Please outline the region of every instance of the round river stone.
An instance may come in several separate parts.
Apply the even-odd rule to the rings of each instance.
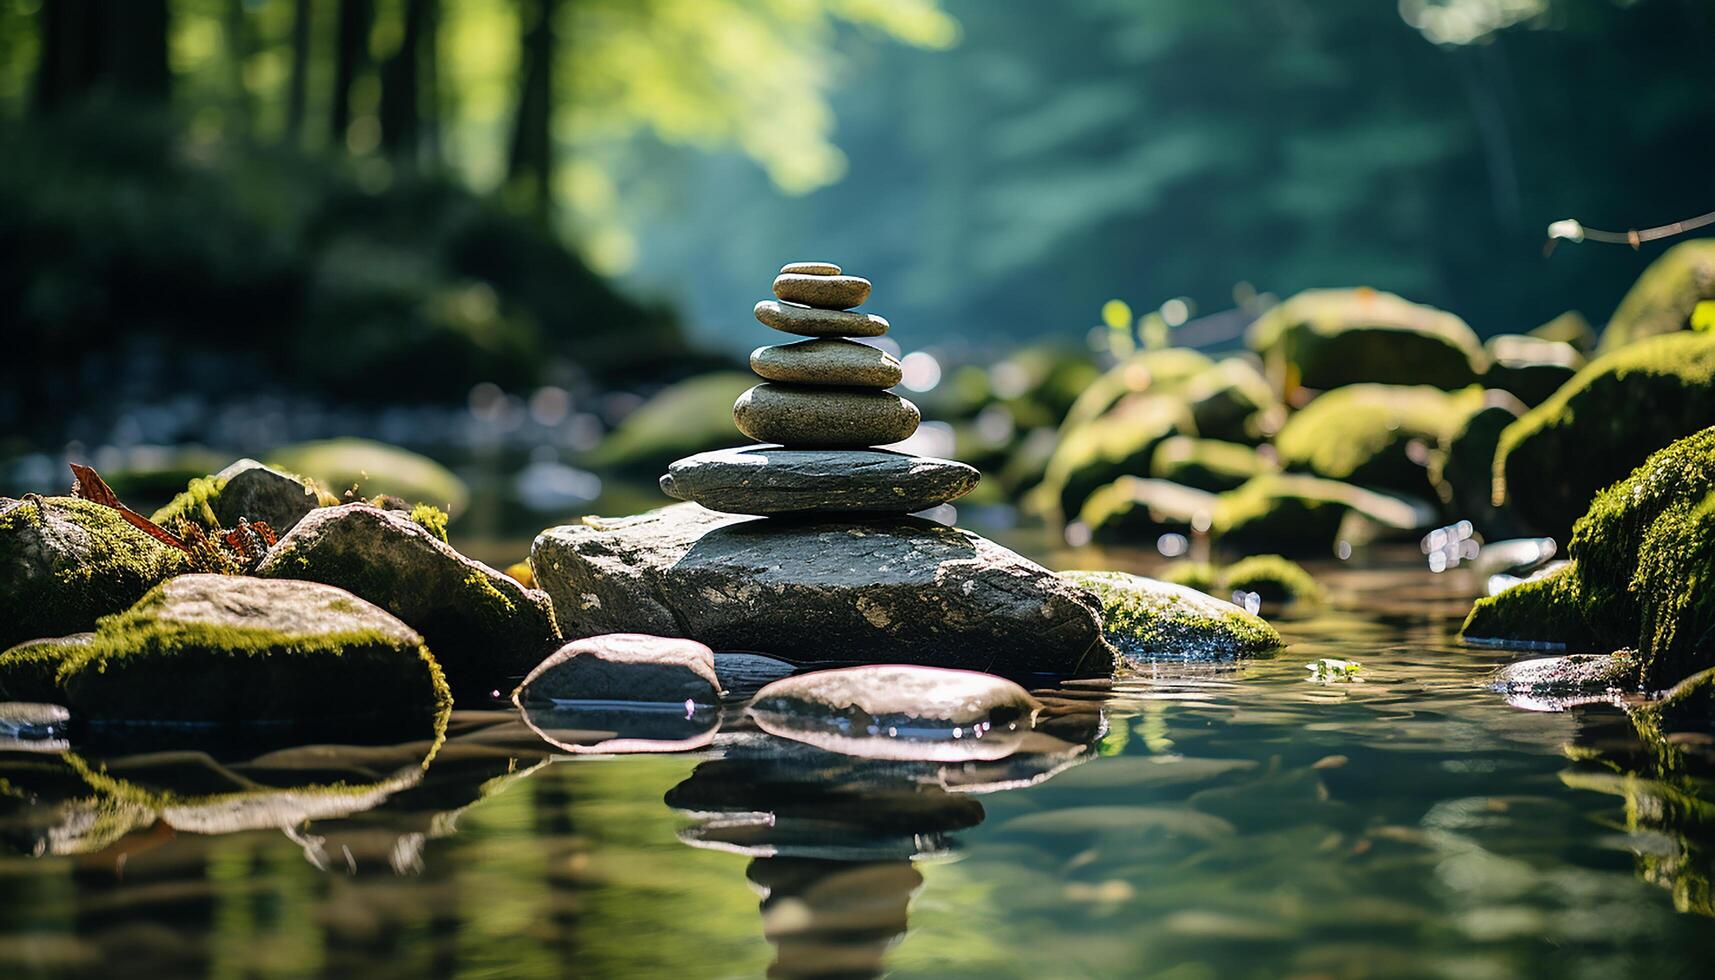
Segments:
[[[960,497],[976,486],[981,475],[972,467],[958,461],[878,450],[785,449],[767,445],[736,448],[698,454],[673,462],[659,484],[667,495],[725,513],[763,516],[794,513],[843,512],[902,514],[927,509]]]
[[[839,275],[808,275],[793,273],[781,273],[773,281],[773,291],[777,299],[823,309],[846,310],[861,304],[870,296],[871,284],[868,280],[858,277]]]
[[[734,423],[742,433],[759,442],[776,443],[792,448],[859,448],[898,442],[912,435],[921,420],[917,406],[891,392],[855,389],[816,388],[764,382],[741,394],[733,408]]]
[[[889,327],[888,320],[873,314],[821,309],[796,304],[762,300],[754,309],[755,316],[762,323],[776,330],[811,337],[872,337],[884,335]]]
[[[841,274],[842,270],[840,266],[833,263],[809,261],[787,263],[780,270],[780,274],[790,274],[824,276],[837,276]]]
[[[821,338],[783,345],[758,347],[750,356],[750,366],[755,373],[769,381],[815,385],[873,388],[888,388],[900,383],[902,372],[900,362],[890,354],[872,346],[839,338]]]

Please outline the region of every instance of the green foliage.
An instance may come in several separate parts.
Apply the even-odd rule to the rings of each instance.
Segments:
[[[1624,478],[1652,452],[1715,422],[1715,336],[1682,331],[1638,341],[1595,359],[1549,399],[1507,427],[1501,434],[1493,462],[1496,494],[1533,527],[1545,533],[1564,535],[1600,490]]]
[[[1337,683],[1350,682],[1358,679],[1358,674],[1364,669],[1360,662],[1331,658],[1322,658],[1305,665],[1310,674],[1310,680],[1319,683]]]
[[[447,527],[449,519],[447,512],[431,504],[418,503],[409,511],[409,516],[412,521],[425,529],[443,543],[448,543]]]
[[[225,486],[225,481],[214,476],[192,478],[184,490],[150,517],[153,522],[164,526],[170,522],[180,519],[197,523],[208,530],[220,529],[222,525],[213,508],[214,503],[219,497]]]

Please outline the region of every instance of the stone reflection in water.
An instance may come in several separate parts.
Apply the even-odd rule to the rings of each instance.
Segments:
[[[666,804],[694,821],[679,837],[687,844],[751,856],[747,877],[760,895],[761,929],[776,951],[770,977],[878,976],[885,972],[885,955],[907,933],[909,904],[924,881],[914,862],[952,858],[958,851],[957,833],[982,823],[986,810],[975,796],[1035,784],[1088,759],[1105,729],[1105,718],[1096,702],[1046,696],[1033,726],[1010,736],[1011,756],[937,762],[938,746],[924,742],[922,759],[898,759],[900,740],[890,738],[878,757],[838,752],[748,729],[724,732],[713,743],[720,756],[702,763],[664,796]],[[854,738],[839,741],[862,753]]]
[[[687,751],[709,745],[719,730],[722,716],[720,706],[687,702],[681,705],[635,702],[569,701],[545,705],[523,704],[523,718],[529,728],[554,747],[572,754],[616,754]]]
[[[1658,701],[1632,704],[1626,712],[1634,738],[1606,737],[1598,726],[1566,749],[1577,764],[1560,775],[1569,787],[1611,794],[1624,800],[1623,822],[1640,878],[1669,890],[1676,910],[1715,917],[1715,893],[1710,884],[1715,872],[1715,672],[1702,672],[1673,689]]]

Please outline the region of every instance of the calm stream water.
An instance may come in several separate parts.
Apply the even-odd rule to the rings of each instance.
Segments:
[[[561,755],[506,710],[459,710],[426,772],[427,740],[397,746],[244,746],[225,743],[216,757],[172,748],[0,754],[0,976],[295,977],[822,976],[1515,977],[1707,976],[1715,944],[1710,901],[1711,730],[1707,717],[1641,736],[1621,707],[1598,704],[1555,714],[1511,705],[1482,682],[1510,654],[1461,648],[1453,639],[1471,583],[1402,565],[1383,569],[1317,568],[1335,603],[1308,618],[1275,618],[1293,646],[1279,656],[1223,668],[1162,665],[1121,683],[1067,685],[1043,695],[1051,715],[1006,761],[978,763],[890,762],[836,755],[760,734],[732,703],[711,747],[677,755]],[[1361,683],[1311,683],[1304,662],[1326,656],[1362,661]]]

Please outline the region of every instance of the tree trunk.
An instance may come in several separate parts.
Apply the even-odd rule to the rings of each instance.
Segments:
[[[250,51],[245,21],[244,0],[227,0],[223,29],[226,50],[228,95],[233,116],[229,132],[247,136],[251,128],[251,108],[245,76],[245,65]]]
[[[420,62],[423,27],[428,12],[426,0],[407,0],[402,15],[403,21],[402,38],[398,50],[391,56],[382,69],[382,86],[380,110],[381,142],[384,151],[401,165],[410,169],[416,162],[420,123]]]
[[[294,0],[294,7],[291,37],[291,54],[285,141],[294,146],[301,146],[307,100],[307,79],[309,64],[311,29],[313,14],[313,0]]]
[[[55,0],[40,4],[41,55],[35,90],[36,109],[49,113],[73,104],[100,90],[132,102],[163,103],[171,93],[167,53],[169,14],[166,0],[129,0],[120,4],[95,0]]]
[[[535,18],[525,20],[526,25],[522,39],[522,75],[509,156],[508,183],[513,193],[523,200],[530,214],[541,224],[548,225],[552,216],[552,196],[553,154],[551,124],[554,39],[552,26],[557,0],[535,0]]]
[[[373,0],[340,0],[335,72],[330,119],[330,135],[335,146],[344,147],[351,118],[350,96],[356,78],[369,66],[369,39],[374,17]]]
[[[439,75],[439,45],[441,8],[439,0],[423,0],[426,7],[421,48],[421,114],[422,147],[426,168],[431,171],[439,171],[443,161],[441,131],[441,93]]]

